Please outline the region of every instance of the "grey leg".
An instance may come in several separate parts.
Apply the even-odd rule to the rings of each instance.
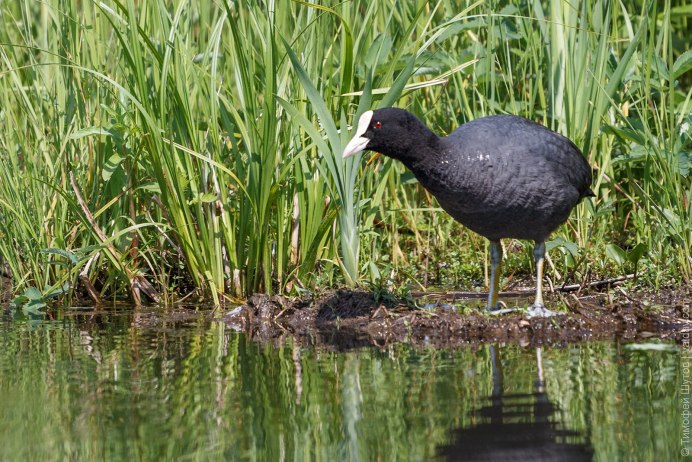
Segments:
[[[497,302],[498,296],[498,290],[503,251],[500,241],[490,241],[490,254],[491,268],[490,283],[487,306],[487,311],[494,311],[499,309]]]
[[[536,307],[540,306],[544,306],[543,303],[542,290],[543,292],[543,272],[545,252],[545,242],[536,242],[534,248],[534,255],[537,274],[536,281],[536,295],[534,305]]]
[[[518,310],[516,308],[510,309],[507,308],[501,309],[502,304],[498,303],[499,283],[501,271],[503,252],[501,242],[499,241],[490,241],[491,274],[487,306],[487,311],[492,314],[504,314]]]
[[[543,291],[543,274],[545,251],[545,242],[535,242],[534,253],[537,274],[536,279],[536,295],[534,304],[529,307],[528,314],[529,317],[544,317],[553,316],[558,314],[549,310],[544,306],[542,293]]]

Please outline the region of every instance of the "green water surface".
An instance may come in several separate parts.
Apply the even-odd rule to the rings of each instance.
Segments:
[[[257,343],[202,314],[185,322],[162,322],[158,312],[123,307],[100,310],[66,310],[51,315],[31,317],[16,310],[5,312],[0,337],[0,461],[263,460],[371,461],[492,458],[497,451],[565,451],[581,460],[679,460],[682,447],[681,354],[676,344],[652,341],[643,344],[597,343],[541,349],[544,383],[540,384],[536,349],[513,346],[484,346],[448,351],[397,345],[340,350],[338,345],[305,346],[287,336],[270,344]]]

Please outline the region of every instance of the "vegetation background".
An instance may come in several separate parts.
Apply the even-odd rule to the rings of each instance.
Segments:
[[[692,276],[691,75],[692,5],[682,0],[419,1],[255,1],[24,0],[0,4],[0,263],[23,303],[40,308],[48,299],[88,291],[94,298],[150,295],[170,299],[193,292],[215,301],[258,291],[294,293],[328,286],[366,283],[385,288],[431,287],[466,288],[483,284],[485,241],[449,219],[403,167],[387,160],[340,159],[351,125],[366,109],[394,105],[409,109],[442,135],[466,121],[489,114],[512,113],[538,121],[572,138],[593,166],[595,199],[584,202],[548,244],[554,265],[549,275],[558,285],[636,271],[639,285],[658,287],[689,283]],[[518,278],[531,273],[531,246],[511,241],[505,277]]]

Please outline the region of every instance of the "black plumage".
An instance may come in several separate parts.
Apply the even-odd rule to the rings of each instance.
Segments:
[[[354,137],[343,152],[346,157],[362,150],[376,151],[402,162],[412,171],[420,183],[435,196],[443,209],[465,226],[490,240],[491,246],[492,277],[488,305],[489,310],[497,309],[497,289],[502,251],[499,239],[510,238],[536,241],[535,252],[538,272],[536,301],[532,307],[532,315],[551,315],[542,304],[542,271],[545,239],[560,225],[566,221],[571,211],[583,197],[593,195],[590,186],[592,179],[591,169],[579,149],[567,138],[525,118],[509,115],[499,115],[481,118],[462,125],[446,137],[439,137],[410,112],[396,108],[386,108],[363,113]]]

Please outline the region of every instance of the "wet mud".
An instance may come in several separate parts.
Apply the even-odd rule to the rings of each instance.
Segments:
[[[619,338],[631,341],[653,338],[681,340],[692,328],[690,317],[692,290],[678,289],[655,294],[639,293],[634,296],[622,292],[563,297],[559,300],[548,298],[545,303],[550,307],[560,305],[565,311],[556,317],[528,319],[525,313],[518,312],[502,315],[489,315],[481,308],[458,307],[439,297],[436,305],[428,303],[422,308],[412,301],[376,300],[374,294],[366,291],[336,290],[317,296],[295,299],[279,296],[253,295],[243,305],[217,313],[216,317],[235,330],[246,332],[255,340],[266,341],[293,336],[299,343],[346,349],[369,345],[380,346],[400,342],[426,347],[450,348],[485,343],[512,343],[535,346],[546,345],[565,345],[570,343]]]

